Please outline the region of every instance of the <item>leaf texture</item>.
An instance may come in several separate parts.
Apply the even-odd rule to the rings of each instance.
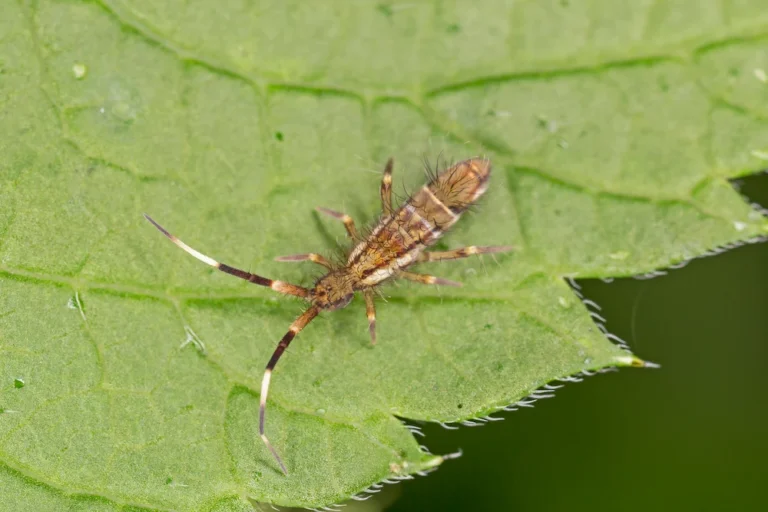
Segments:
[[[442,422],[474,421],[518,401],[557,379],[641,361],[604,335],[564,278],[633,276],[650,272],[767,235],[768,220],[733,189],[727,179],[759,171],[768,160],[768,14],[760,2],[408,2],[235,2],[225,7],[215,1],[42,1],[4,3],[0,11],[0,495],[7,510],[125,510],[250,511],[250,500],[312,508],[340,502],[385,479],[403,478],[438,467],[444,457],[424,452],[400,418]],[[495,164],[491,189],[475,213],[466,215],[440,246],[513,244],[514,253],[431,265],[429,272],[465,283],[462,289],[439,289],[407,284],[388,287],[378,306],[379,344],[370,347],[362,301],[316,320],[292,345],[274,374],[267,429],[291,470],[284,478],[257,436],[258,389],[264,364],[301,305],[205,267],[170,244],[141,218],[146,211],[195,248],[224,262],[287,281],[308,284],[318,275],[312,268],[273,262],[275,256],[312,251],[332,254],[344,243],[342,227],[312,214],[315,205],[344,210],[362,224],[377,220],[379,174],[387,157],[394,156],[396,188],[402,196],[422,183],[421,158],[452,160],[483,154]]]

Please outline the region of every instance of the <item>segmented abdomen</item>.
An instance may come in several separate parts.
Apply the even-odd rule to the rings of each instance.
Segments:
[[[476,158],[458,163],[442,172],[411,196],[407,202],[390,216],[383,218],[366,239],[353,250],[347,264],[359,275],[362,286],[372,286],[392,276],[395,271],[405,268],[414,262],[425,248],[435,243],[486,190],[491,169],[489,160]]]

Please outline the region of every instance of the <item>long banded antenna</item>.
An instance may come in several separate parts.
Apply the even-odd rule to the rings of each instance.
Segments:
[[[266,436],[265,431],[265,419],[266,405],[272,372],[281,356],[296,335],[308,324],[316,317],[319,311],[315,306],[312,306],[294,321],[278,344],[271,357],[267,365],[263,376],[260,397],[259,420],[259,431],[261,438],[276,460],[284,474],[287,475],[287,470],[281,458]]]
[[[221,263],[198,251],[192,248],[170,233],[147,214],[143,216],[176,245],[192,256],[206,264],[218,269],[226,273],[258,285],[268,287],[277,292],[309,299],[310,292],[308,289],[278,280],[273,280]]]

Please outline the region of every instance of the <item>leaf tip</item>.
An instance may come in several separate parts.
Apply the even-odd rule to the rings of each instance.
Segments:
[[[401,474],[408,474],[413,473],[423,475],[428,473],[434,470],[444,462],[448,460],[457,459],[463,455],[463,451],[460,449],[455,452],[442,455],[431,455],[427,458],[423,460],[415,466],[411,463],[397,464],[393,464],[390,466],[390,470],[394,475]]]
[[[628,366],[646,368],[655,368],[653,369],[661,368],[660,364],[648,361],[643,360],[633,355],[626,356],[620,356],[615,359],[616,362],[623,366]]]

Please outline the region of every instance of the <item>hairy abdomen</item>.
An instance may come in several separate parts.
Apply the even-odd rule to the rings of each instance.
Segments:
[[[422,251],[437,241],[486,190],[491,169],[489,160],[475,158],[464,161],[446,169],[412,195],[407,202],[390,216],[383,218],[366,239],[353,250],[348,260],[348,267],[360,277],[360,282],[363,287],[373,286],[390,277],[398,270],[403,269],[415,262]]]

